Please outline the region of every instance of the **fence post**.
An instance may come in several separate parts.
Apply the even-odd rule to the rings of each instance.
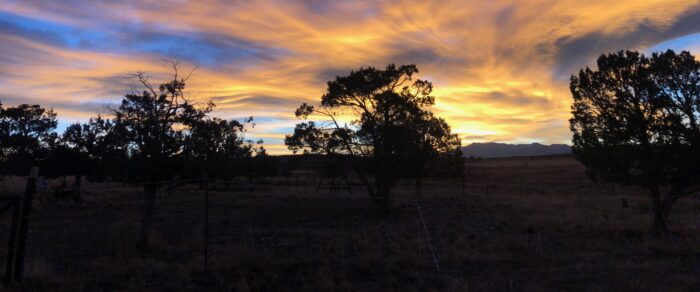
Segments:
[[[29,176],[27,180],[26,190],[21,205],[21,218],[19,228],[19,234],[15,267],[14,271],[15,281],[21,281],[23,274],[24,259],[26,250],[28,231],[29,218],[32,206],[34,192],[36,191],[36,182],[38,175],[39,168],[35,166],[31,168]]]
[[[204,235],[204,278],[207,279],[208,273],[208,222],[209,216],[208,211],[209,189],[209,181],[208,176],[205,175],[205,183],[204,206],[204,231],[203,229]]]
[[[3,280],[5,284],[9,284],[12,279],[14,265],[15,263],[15,258],[17,235],[17,230],[19,221],[20,201],[20,197],[18,196],[11,201],[12,207],[12,220],[10,232],[10,236],[8,246],[8,251],[6,260],[5,275]]]

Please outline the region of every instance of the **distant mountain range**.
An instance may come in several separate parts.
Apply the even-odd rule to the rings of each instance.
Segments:
[[[464,154],[464,157],[476,157],[487,158],[510,157],[537,156],[560,155],[567,154],[571,154],[571,147],[564,144],[560,144],[544,145],[539,143],[525,144],[518,144],[492,143],[473,143],[461,149]]]

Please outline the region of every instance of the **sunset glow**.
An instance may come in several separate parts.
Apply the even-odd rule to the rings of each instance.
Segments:
[[[199,67],[188,82],[190,97],[202,102],[212,99],[217,103],[216,116],[239,119],[253,115],[257,125],[246,134],[253,140],[263,139],[270,153],[288,153],[282,142],[284,135],[291,132],[296,122],[294,111],[301,102],[316,104],[324,92],[327,81],[361,67],[415,63],[420,70],[419,77],[434,82],[436,99],[435,112],[446,119],[465,144],[482,141],[515,142],[570,143],[571,135],[568,126],[571,98],[568,88],[569,76],[581,68],[593,64],[599,54],[624,49],[647,51],[687,49],[700,54],[700,1],[639,0],[635,1],[585,1],[563,0],[511,1],[239,1],[22,1],[0,0],[0,100],[3,104],[36,103],[55,109],[62,125],[85,120],[118,104],[124,94],[138,87],[127,75],[140,70],[152,73],[154,81],[167,78],[168,68],[160,61],[165,58],[180,60],[184,68]]]

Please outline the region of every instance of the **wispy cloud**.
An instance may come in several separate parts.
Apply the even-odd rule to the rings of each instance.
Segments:
[[[295,124],[293,111],[300,102],[318,102],[329,79],[362,66],[383,66],[389,63],[417,63],[422,77],[435,82],[437,99],[436,112],[450,122],[466,143],[474,141],[497,141],[561,143],[570,139],[567,123],[570,101],[567,85],[571,73],[593,62],[600,53],[622,49],[698,48],[700,43],[700,1],[641,0],[635,1],[576,1],[572,0],[500,1],[220,1],[26,1],[0,0],[0,99],[5,103],[32,101],[55,107],[61,119],[69,121],[86,119],[103,104],[115,103],[135,85],[126,74],[139,70],[152,72],[155,79],[168,77],[160,58],[180,59],[186,66],[200,66],[188,85],[193,98],[203,100],[214,99],[219,105],[215,114],[226,117],[255,116],[259,124],[248,133],[253,138],[266,138],[271,150],[281,151],[282,134]]]

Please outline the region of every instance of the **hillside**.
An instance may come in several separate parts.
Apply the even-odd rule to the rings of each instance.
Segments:
[[[474,157],[489,158],[508,157],[539,156],[571,154],[571,150],[570,146],[562,144],[543,145],[539,143],[525,144],[488,143],[474,143],[462,148],[465,157]]]

